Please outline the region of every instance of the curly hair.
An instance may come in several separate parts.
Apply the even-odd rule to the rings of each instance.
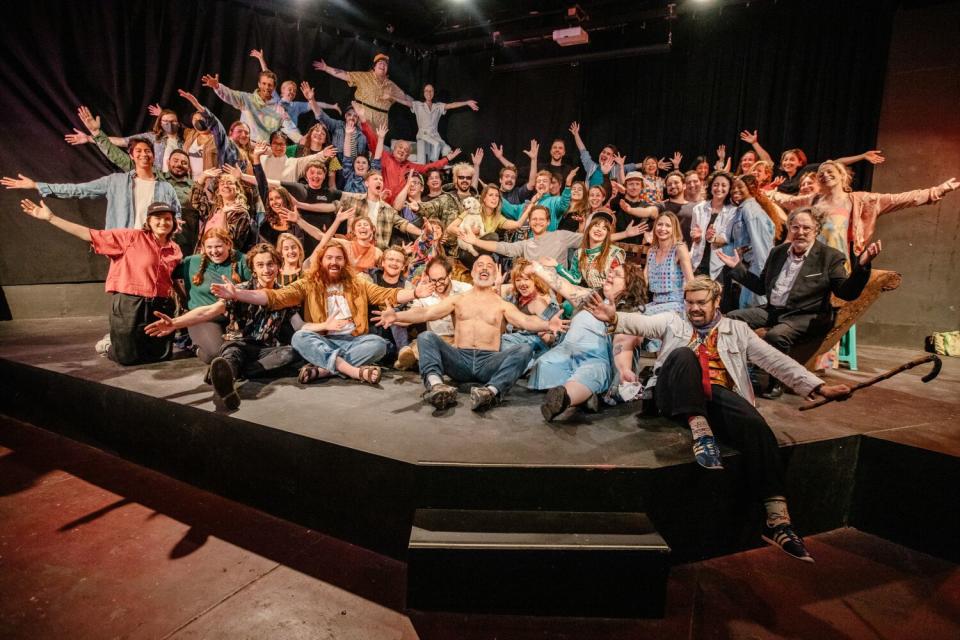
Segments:
[[[639,265],[631,262],[627,262],[622,265],[624,270],[625,282],[625,288],[616,303],[618,310],[631,311],[635,311],[643,308],[647,300],[647,285],[643,271],[643,268]]]
[[[782,237],[782,233],[784,224],[778,210],[778,206],[762,191],[761,186],[757,177],[751,174],[746,174],[736,178],[745,185],[751,197],[753,197],[774,224],[775,230],[774,237]]]

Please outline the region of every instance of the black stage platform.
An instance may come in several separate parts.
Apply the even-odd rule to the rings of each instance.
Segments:
[[[438,415],[418,399],[423,388],[416,373],[387,372],[378,388],[336,379],[304,387],[291,378],[242,385],[240,410],[229,413],[215,407],[211,388],[202,382],[205,366],[193,357],[127,369],[98,356],[92,346],[107,330],[106,318],[64,318],[0,323],[0,367],[4,388],[1,412],[95,445],[220,494],[397,557],[403,557],[415,508],[646,512],[670,545],[676,562],[721,554],[756,544],[760,512],[740,485],[738,454],[724,446],[726,472],[702,471],[691,459],[689,433],[661,420],[638,419],[635,406],[610,407],[595,415],[577,413],[551,426],[543,422],[538,409],[540,395],[517,387],[506,403],[481,416],[470,412],[466,395],[459,406]],[[955,427],[960,416],[960,365],[948,360],[938,380],[922,385],[920,369],[861,392],[850,401],[799,414],[800,397],[759,404],[784,449],[793,516],[803,534],[824,531],[868,518],[892,538],[899,528],[883,521],[882,495],[864,488],[884,477],[880,456],[891,455],[884,445],[916,448],[920,466],[939,469],[935,478],[917,474],[917,483],[957,482],[959,442]],[[832,378],[848,380],[866,377],[919,355],[906,350],[860,347],[860,373],[836,372]],[[906,537],[916,546],[941,544],[915,535]],[[869,449],[878,456],[868,465],[861,454]],[[931,488],[911,486],[907,491],[930,495]],[[942,458],[942,469],[923,457]],[[905,488],[894,482],[889,492]]]

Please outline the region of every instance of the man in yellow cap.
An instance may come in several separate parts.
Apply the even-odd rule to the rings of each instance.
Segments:
[[[388,112],[392,104],[401,98],[409,103],[413,99],[404,93],[388,76],[389,56],[379,52],[373,59],[373,66],[371,71],[346,71],[334,68],[328,65],[322,59],[313,63],[314,69],[325,72],[348,83],[352,87],[356,88],[354,100],[367,108],[367,118],[374,128],[388,127]]]

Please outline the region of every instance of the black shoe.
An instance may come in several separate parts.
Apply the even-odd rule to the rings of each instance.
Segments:
[[[774,400],[778,399],[782,396],[784,391],[783,386],[779,381],[776,381],[764,392],[761,394],[763,398]]]
[[[764,541],[773,546],[778,547],[791,556],[802,561],[813,563],[814,559],[810,555],[807,550],[801,537],[795,533],[789,523],[784,523],[773,527],[764,525],[761,537]]]
[[[470,392],[471,402],[471,407],[472,411],[479,412],[484,411],[498,404],[500,395],[491,391],[487,386],[473,388]]]
[[[422,399],[429,403],[439,410],[443,410],[456,404],[457,400],[457,390],[452,386],[441,383],[433,385],[429,390],[424,392]]]
[[[236,410],[240,405],[241,401],[239,396],[236,391],[233,372],[227,360],[222,357],[217,357],[211,363],[209,370],[210,378],[216,394],[222,399],[225,407],[230,410]]]
[[[552,422],[555,417],[563,413],[570,406],[570,399],[564,387],[558,386],[548,390],[541,406],[541,412],[544,418],[548,422]]]

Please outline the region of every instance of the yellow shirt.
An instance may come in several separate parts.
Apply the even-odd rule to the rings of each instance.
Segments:
[[[318,281],[314,278],[304,277],[282,288],[265,291],[268,299],[267,307],[271,310],[303,305],[303,316],[305,321],[319,323],[327,320],[327,306],[325,297],[321,297]],[[345,282],[343,294],[347,301],[355,325],[354,336],[362,335],[368,333],[368,308],[370,304],[381,306],[396,306],[399,289],[381,287],[360,278],[355,278],[350,282]]]

